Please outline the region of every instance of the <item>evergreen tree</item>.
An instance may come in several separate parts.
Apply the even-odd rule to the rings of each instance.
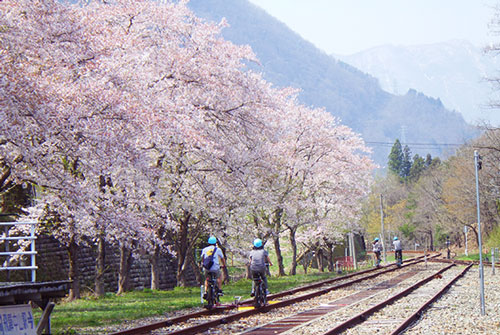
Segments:
[[[412,165],[411,156],[411,151],[407,144],[405,145],[403,149],[403,155],[402,164],[400,170],[400,177],[406,180],[408,179]]]
[[[426,168],[430,166],[432,163],[432,158],[431,154],[428,153],[425,160],[425,166]]]
[[[388,157],[389,159],[388,163],[388,167],[389,171],[397,175],[400,175],[400,173],[403,163],[403,153],[402,146],[398,138],[395,142]]]
[[[441,163],[441,161],[439,157],[437,157],[433,159],[432,158],[431,167],[436,167],[440,165]]]
[[[409,180],[413,182],[416,182],[420,177],[420,176],[425,169],[426,167],[426,162],[423,157],[422,157],[417,154],[413,157],[413,162],[410,171],[409,176]]]

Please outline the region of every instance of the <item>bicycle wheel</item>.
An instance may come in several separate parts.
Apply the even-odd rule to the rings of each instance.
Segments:
[[[254,307],[258,308],[262,306],[260,304],[261,302],[261,293],[262,295],[261,288],[261,283],[257,282],[255,284],[255,292],[254,303]]]
[[[207,296],[206,298],[207,302],[206,306],[209,310],[210,309],[213,307],[213,292],[211,287],[209,287],[207,291]]]
[[[220,300],[220,292],[223,291],[219,289],[216,283],[214,285],[215,296],[215,300],[214,302],[216,305],[219,304]]]
[[[219,298],[218,293],[218,288],[216,282],[212,283],[212,289],[211,287],[212,295],[212,306],[215,306],[217,303]]]
[[[260,308],[258,307],[263,307],[265,304],[265,291],[263,287],[264,286],[262,281],[260,281],[257,286],[256,290],[255,301],[255,307]]]
[[[211,309],[216,305],[217,301],[217,293],[216,288],[213,282],[211,281],[209,281],[209,286],[207,292],[207,303],[206,307],[209,309]]]
[[[256,289],[254,300],[254,306],[255,308],[259,308],[260,306],[260,301],[259,303],[260,296],[259,298],[260,294]]]
[[[263,284],[261,285],[262,287],[262,298],[261,305],[264,306],[267,304],[267,295],[266,291],[267,291]]]

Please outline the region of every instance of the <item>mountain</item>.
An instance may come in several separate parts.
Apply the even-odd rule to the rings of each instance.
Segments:
[[[500,112],[493,110],[487,106],[492,95],[491,88],[486,78],[497,71],[499,63],[490,55],[486,54],[479,48],[464,40],[456,40],[444,43],[410,46],[400,46],[386,45],[373,48],[348,56],[335,56],[346,62],[378,78],[380,84],[383,89],[394,94],[405,92],[411,88],[423,92],[427,95],[440,98],[446,108],[460,112],[469,123],[481,124],[485,121],[489,121],[493,124],[500,125]]]
[[[263,73],[265,79],[279,87],[288,86],[300,88],[299,100],[305,105],[313,107],[323,107],[343,123],[362,135],[366,142],[373,147],[373,159],[383,167],[386,163],[390,148],[397,137],[408,144],[413,154],[425,155],[430,152],[433,156],[445,154],[449,147],[437,145],[447,143],[462,143],[476,135],[476,130],[466,123],[459,113],[447,110],[439,99],[434,99],[412,90],[403,95],[395,95],[385,91],[381,88],[377,79],[346,63],[326,54],[291,30],[284,24],[246,0],[191,0],[188,5],[196,15],[205,19],[218,22],[225,17],[230,27],[223,29],[223,36],[234,43],[250,45],[262,64],[254,69]],[[410,143],[429,144],[425,149],[413,147]]]

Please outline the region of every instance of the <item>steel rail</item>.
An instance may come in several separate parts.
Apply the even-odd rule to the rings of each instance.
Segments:
[[[369,279],[376,277],[379,275],[422,262],[425,255],[415,258],[405,263],[400,267],[396,267],[395,264],[384,265],[387,269],[343,283],[339,284],[320,290],[282,301],[256,309],[239,312],[193,326],[167,333],[170,335],[193,334],[204,331],[222,324],[229,323],[238,319],[274,309],[284,307],[289,305],[325,294],[333,290],[341,288]],[[144,334],[156,329],[165,327],[197,317],[212,314],[209,310],[186,315],[131,329],[115,332],[109,335],[133,335]],[[275,294],[269,296],[270,299],[293,294],[321,286],[327,285],[340,280],[346,279],[379,270],[381,268],[374,268],[323,281],[309,285]],[[233,309],[237,306],[227,306],[225,307],[219,307],[212,310],[217,312]],[[253,302],[253,298],[242,302],[244,304]],[[430,258],[438,257],[440,253],[429,257]]]
[[[349,274],[321,281],[309,285],[303,286],[273,294],[268,296],[269,299],[273,299],[282,297],[287,295],[291,295],[301,291],[312,289],[333,283],[342,280],[350,278],[368,273],[374,272],[385,268],[387,269],[396,270],[392,268],[397,265],[394,263],[390,263],[392,264],[385,265],[378,268],[374,267],[369,269],[351,273]],[[406,261],[405,266],[411,265],[422,261],[421,259],[426,256],[418,256]],[[432,258],[438,257],[438,255],[434,255],[429,257]],[[384,273],[386,272],[379,272],[377,273]],[[251,302],[254,300],[248,300]],[[246,301],[242,302],[245,303]]]
[[[242,333],[246,335],[270,335],[291,332],[298,326],[304,325],[311,323],[317,322],[326,315],[343,308],[374,296],[383,291],[396,286],[405,280],[411,278],[419,272],[415,270],[409,270],[396,275],[388,279],[371,286],[368,288],[364,287],[360,290],[356,290],[356,292],[319,305],[313,304],[314,307],[299,312],[289,316],[272,321],[260,326],[254,327]]]
[[[169,335],[182,335],[195,334],[223,324],[226,324],[239,319],[256,314],[287,306],[306,300],[311,299],[337,289],[352,285],[361,281],[373,278],[384,273],[391,272],[399,269],[397,268],[389,269],[343,283],[339,284],[323,289],[286,300],[281,301],[276,303],[264,306],[258,309],[254,309],[237,313],[214,320],[209,321],[201,324],[170,332],[166,333]],[[413,265],[409,263],[405,266]]]
[[[190,319],[203,316],[213,314],[214,311],[220,311],[224,309],[218,308],[217,309],[207,310],[187,314],[177,317],[171,318],[158,322],[126,330],[118,331],[119,332],[110,333],[110,335],[126,335],[143,334],[151,331],[157,329],[171,326],[176,323],[184,322]]]
[[[463,265],[468,265],[472,264],[473,265],[478,266],[480,262],[479,261],[471,260],[463,260],[445,259],[436,259],[431,261],[434,261],[432,262],[452,263]],[[492,263],[490,262],[483,261],[483,265],[486,267],[491,267]],[[500,263],[496,262],[495,263],[495,268],[498,267],[500,268]]]
[[[175,324],[187,321],[191,319],[222,312],[252,303],[254,299],[249,299],[242,302],[238,305],[219,306],[210,310],[205,310],[187,314],[172,318],[171,318],[147,325],[111,333],[108,335],[128,335],[141,334],[141,332],[148,332],[157,329],[171,326]],[[373,268],[361,271],[334,278],[321,281],[308,285],[284,291],[274,294],[268,296],[269,299],[274,299],[289,295],[292,295],[298,292],[316,288],[349,278],[378,270],[381,268]],[[423,256],[419,256],[407,261],[410,264],[418,263]],[[389,268],[395,265],[393,263],[382,267],[383,268]],[[438,256],[430,256],[434,258]]]
[[[427,283],[435,278],[440,274],[444,272],[454,266],[457,266],[454,264],[450,264],[433,274],[400,292],[397,294],[360,313],[335,327],[324,333],[321,335],[331,335],[338,334],[358,324],[363,322],[371,315],[380,310],[386,306],[407,295],[421,286]]]
[[[396,328],[390,335],[397,335],[406,329],[414,322],[419,319],[426,309],[443,295],[457,280],[464,276],[467,271],[473,266],[470,263],[463,271],[454,278],[447,283],[447,285],[421,306],[416,312],[409,317]]]

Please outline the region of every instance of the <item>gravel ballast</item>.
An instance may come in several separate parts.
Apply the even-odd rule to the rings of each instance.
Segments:
[[[479,271],[478,266],[474,266],[445,293],[441,298],[427,309],[420,319],[402,333],[406,335],[425,334],[475,334],[500,334],[500,269],[496,268],[496,274],[493,276],[491,267],[484,267],[485,307],[486,315],[481,316]],[[287,316],[305,309],[312,308],[316,305],[332,299],[332,294],[336,298],[353,293],[357,289],[370,287],[373,283],[369,281],[362,284],[340,290],[313,300],[300,303],[283,310],[266,313],[230,324],[211,330],[209,334],[238,334],[246,329],[255,327]],[[134,323],[143,323],[147,320],[143,319],[125,323],[117,327],[109,327],[92,330],[98,332],[81,332],[88,334],[105,334],[117,328],[129,328]],[[419,308],[423,302],[419,299],[408,299],[404,304],[404,309],[410,310]],[[396,324],[403,320],[396,316],[397,313],[391,312],[389,307],[387,313],[393,317]],[[377,334],[383,334],[392,327],[382,327]],[[156,334],[166,334],[169,330],[163,329],[152,332]],[[452,272],[456,272],[464,266],[456,266]],[[306,331],[296,329],[297,333],[309,333]],[[437,264],[433,265],[429,264],[429,268],[434,268]],[[443,282],[449,275],[444,275]],[[381,277],[374,281],[382,281]],[[382,316],[388,320],[391,318]],[[290,334],[295,332],[289,330]],[[428,295],[423,291],[424,296]],[[413,278],[409,281],[417,280]]]
[[[484,274],[485,310],[485,316],[481,315],[480,290],[479,270],[478,266],[474,266],[436,302],[427,310],[419,321],[404,332],[403,335],[422,335],[431,334],[439,335],[443,334],[450,335],[476,335],[480,334],[493,335],[500,334],[500,269],[497,268],[493,276],[491,267],[484,267]]]

